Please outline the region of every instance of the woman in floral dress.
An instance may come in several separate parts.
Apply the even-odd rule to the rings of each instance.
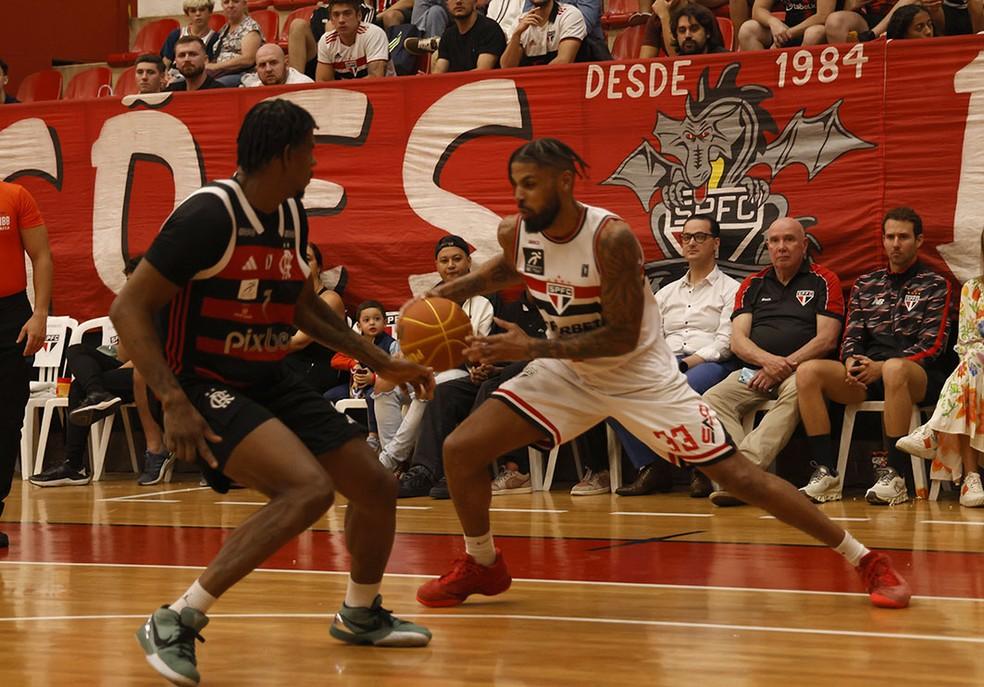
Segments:
[[[984,465],[984,276],[971,279],[963,285],[961,293],[957,343],[955,349],[959,356],[959,364],[944,384],[934,414],[928,422],[897,442],[898,448],[908,453],[932,460],[931,478],[956,482],[964,475],[959,504],[968,507],[984,507],[984,490],[978,470],[978,465]],[[984,257],[984,234],[982,234],[982,257]]]

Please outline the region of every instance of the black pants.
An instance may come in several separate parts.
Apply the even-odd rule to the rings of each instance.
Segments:
[[[25,343],[16,344],[18,333],[33,313],[25,292],[0,298],[0,377],[3,387],[0,397],[0,516],[4,508],[3,501],[10,492],[15,464],[19,451],[24,412],[30,392],[31,360],[22,355]]]
[[[426,406],[421,423],[421,428],[414,451],[413,464],[427,466],[436,481],[444,475],[442,452],[444,439],[476,408],[489,398],[499,385],[520,373],[526,366],[526,361],[509,364],[497,375],[476,386],[468,377],[451,380],[437,385],[434,397]],[[528,455],[524,449],[505,457],[518,463],[522,466],[528,463]]]
[[[114,357],[103,354],[90,344],[83,343],[70,346],[67,351],[68,370],[74,377],[70,390],[68,400],[69,412],[78,407],[86,396],[93,391],[104,391],[121,398],[125,404],[133,401],[133,368],[122,368],[120,361]],[[66,428],[66,441],[65,448],[66,460],[75,470],[81,470],[84,463],[89,428],[77,426],[69,422]]]

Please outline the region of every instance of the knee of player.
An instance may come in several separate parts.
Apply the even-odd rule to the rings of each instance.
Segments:
[[[334,486],[326,473],[319,471],[321,475],[308,477],[302,484],[290,490],[285,496],[291,503],[312,517],[317,518],[332,506],[335,496]]]

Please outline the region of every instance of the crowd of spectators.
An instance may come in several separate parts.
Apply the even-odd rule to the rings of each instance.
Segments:
[[[318,3],[308,20],[295,20],[285,29],[288,36],[286,53],[249,15],[246,0],[221,0],[225,22],[219,30],[211,28],[212,0],[183,0],[187,24],[170,32],[160,50],[164,73],[158,88],[156,77],[138,78],[139,93],[280,85],[410,74],[455,72],[612,59],[608,37],[602,29],[602,0],[327,0]],[[984,32],[984,0],[654,0],[639,0],[639,10],[624,21],[630,29],[644,24],[644,35],[638,57],[646,58],[835,43],[865,42],[879,38],[914,39]],[[0,104],[17,102],[5,89],[9,66],[0,60]],[[718,18],[731,22],[733,37],[723,35]],[[147,72],[152,55],[142,55],[136,65]]]

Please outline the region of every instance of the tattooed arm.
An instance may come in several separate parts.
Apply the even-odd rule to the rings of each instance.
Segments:
[[[601,294],[603,325],[590,331],[561,338],[544,340],[529,337],[516,325],[497,320],[498,324],[507,330],[505,334],[487,337],[472,337],[468,355],[482,363],[539,358],[581,359],[623,355],[635,349],[639,339],[644,303],[647,293],[643,280],[643,263],[641,246],[626,223],[612,220],[601,227],[598,254],[601,271]]]
[[[511,259],[515,247],[517,224],[516,215],[505,217],[500,223],[498,229],[498,240],[503,252],[484,263],[477,269],[450,282],[438,286],[427,293],[425,297],[441,297],[460,303],[472,296],[496,292],[504,288],[521,284],[522,279]]]

